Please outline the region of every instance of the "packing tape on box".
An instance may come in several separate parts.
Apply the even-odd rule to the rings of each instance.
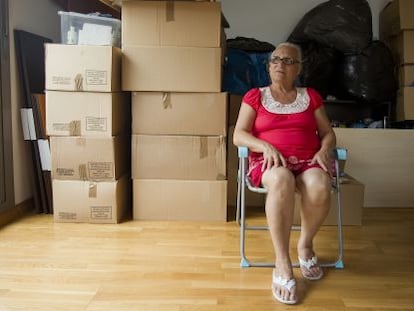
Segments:
[[[86,164],[80,164],[79,167],[79,178],[82,180],[87,180],[87,169]]]
[[[89,185],[89,198],[97,198],[97,183],[95,182],[90,182]]]
[[[163,108],[166,109],[170,108],[171,110],[172,106],[171,101],[171,96],[169,92],[164,92],[162,98]]]
[[[72,136],[80,136],[81,134],[81,121],[79,120],[74,120],[69,123],[69,135]]]
[[[174,21],[175,17],[174,16],[174,1],[170,0],[166,1],[166,20],[167,22],[172,21]]]
[[[77,137],[76,140],[76,145],[81,146],[86,146],[86,138],[82,137]]]
[[[201,137],[199,138],[200,146],[200,151],[199,155],[200,159],[206,158],[208,155],[208,137]]]
[[[221,150],[222,145],[226,146],[226,137],[222,136],[220,136],[217,142],[216,146],[217,150]],[[219,164],[221,163],[226,163],[226,159],[222,159],[221,153],[218,153],[219,157],[216,156],[216,159],[218,167],[222,166]],[[227,176],[219,173],[216,177],[216,180],[227,180]],[[225,157],[226,157],[225,153],[224,156]]]
[[[83,78],[82,74],[77,74],[74,79],[75,85],[75,91],[83,91]]]

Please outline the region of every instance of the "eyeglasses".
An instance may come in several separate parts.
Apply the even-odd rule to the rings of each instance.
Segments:
[[[295,64],[300,63],[300,61],[292,59],[293,58],[287,57],[282,58],[278,56],[273,56],[272,58],[271,56],[270,62],[274,64],[278,64],[283,63],[285,65],[291,65]]]

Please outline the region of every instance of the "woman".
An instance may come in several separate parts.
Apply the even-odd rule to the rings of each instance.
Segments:
[[[234,133],[234,145],[247,146],[251,152],[249,156],[249,176],[253,184],[257,186],[261,185],[267,189],[266,214],[275,254],[275,267],[272,278],[272,288],[273,296],[282,303],[293,304],[297,302],[296,286],[289,251],[290,232],[293,219],[295,190],[301,193],[301,232],[297,248],[302,276],[311,280],[321,279],[323,273],[313,249],[313,239],[329,211],[331,182],[330,169],[330,155],[336,143],[336,138],[324,109],[321,96],[312,88],[296,88],[294,84],[301,69],[301,51],[299,46],[289,43],[282,43],[272,52],[269,64],[270,86],[251,90],[244,95]]]

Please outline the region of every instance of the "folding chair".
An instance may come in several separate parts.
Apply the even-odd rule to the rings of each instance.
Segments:
[[[246,231],[251,230],[269,230],[268,226],[252,226],[246,224],[246,215],[245,192],[246,188],[253,192],[264,194],[267,194],[267,189],[260,187],[254,187],[250,182],[250,180],[247,175],[248,167],[248,155],[249,151],[247,147],[238,147],[239,166],[238,171],[238,186],[237,197],[236,220],[240,227],[240,245],[241,267],[274,267],[274,263],[266,262],[253,262],[248,259],[246,255],[245,249]],[[340,185],[340,175],[339,160],[345,160],[347,156],[347,150],[342,148],[336,148],[333,153],[335,174],[334,182],[332,184],[332,191],[334,191],[336,195],[338,244],[338,255],[336,260],[332,262],[324,262],[320,263],[320,266],[325,267],[333,267],[339,269],[344,268],[343,259],[342,219],[341,208]],[[301,227],[293,225],[292,228],[293,231],[300,231]],[[299,263],[296,262],[291,265],[294,267],[299,267]]]

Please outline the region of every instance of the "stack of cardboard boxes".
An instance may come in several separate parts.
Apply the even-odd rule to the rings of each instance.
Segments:
[[[132,92],[132,164],[131,171],[133,182],[133,218],[153,220],[225,220],[227,183],[226,176],[226,125],[227,121],[226,104],[226,94],[221,92],[221,77],[224,36],[220,3],[203,1],[122,1],[122,89]]]
[[[46,78],[46,132],[50,137],[51,159],[52,165],[54,221],[62,222],[118,223],[128,211],[130,179],[129,173],[130,141],[130,94],[120,91],[121,50],[115,47],[107,46],[47,44],[45,48]]]
[[[380,39],[389,45],[393,53],[397,66],[398,64],[399,89],[397,98],[396,115],[397,121],[414,120],[414,17],[414,2],[411,0],[395,0],[387,4],[380,14],[379,24],[380,32]]]
[[[227,156],[228,178],[228,201],[229,211],[234,210],[236,206],[237,202],[237,193],[238,171],[239,162],[238,153],[237,147],[233,143],[233,136],[234,130],[242,100],[243,96],[241,95],[231,94],[229,95],[228,110],[229,115],[228,122],[228,147]],[[245,196],[245,203],[247,207],[263,207],[265,203],[265,196],[251,191],[246,191]]]

